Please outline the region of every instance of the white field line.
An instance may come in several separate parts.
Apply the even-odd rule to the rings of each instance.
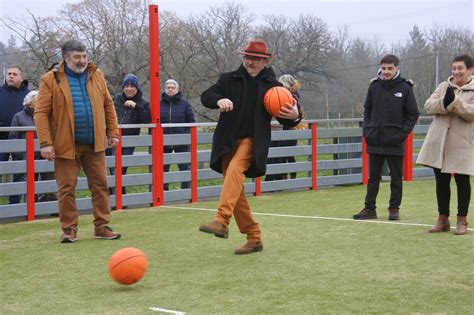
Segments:
[[[149,309],[156,312],[166,313],[171,314],[180,315],[184,315],[187,313],[183,312],[177,311],[161,308],[155,307],[150,307]]]
[[[387,224],[407,226],[428,227],[432,227],[434,224],[423,224],[406,222],[394,221],[389,221],[367,220],[356,220],[348,218],[325,217],[321,216],[310,216],[300,215],[282,214],[264,213],[252,212],[253,215],[280,217],[296,218],[313,219],[340,221],[357,222],[364,223]],[[159,208],[179,209],[188,210],[200,211],[215,212],[217,209],[213,209],[190,207],[166,206],[160,206]],[[473,228],[468,228],[468,230],[473,231]]]

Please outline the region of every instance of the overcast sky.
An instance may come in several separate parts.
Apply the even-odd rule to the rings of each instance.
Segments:
[[[330,30],[334,31],[344,25],[348,26],[351,37],[359,37],[371,40],[376,39],[389,46],[393,43],[406,40],[409,32],[415,23],[423,30],[428,30],[435,25],[474,29],[474,9],[473,0],[367,0],[363,1],[351,0],[235,0],[235,2],[243,4],[247,9],[249,13],[253,13],[257,18],[257,24],[266,14],[272,14],[296,17],[303,13],[309,13],[321,18],[328,25]],[[28,18],[27,9],[37,16],[53,16],[67,3],[77,3],[79,0],[0,0],[0,18],[6,18],[23,19]],[[159,5],[159,10],[167,10],[175,12],[181,17],[202,13],[212,6],[222,6],[222,0],[151,0]],[[0,22],[0,41],[6,42],[12,33]]]

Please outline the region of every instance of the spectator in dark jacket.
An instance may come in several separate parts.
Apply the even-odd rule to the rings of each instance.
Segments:
[[[179,86],[178,82],[172,79],[170,79],[165,82],[165,91],[162,95],[161,100],[160,111],[161,123],[191,123],[195,122],[194,114],[192,108],[192,107],[179,90]],[[164,153],[172,153],[189,152],[189,145],[166,145],[164,148]],[[171,128],[164,128],[164,134],[189,134],[189,127],[173,127]],[[186,171],[190,170],[190,163],[180,163],[178,166],[180,171]],[[181,182],[181,189],[187,189],[190,187],[189,182]],[[164,171],[168,172],[170,168],[170,164],[164,164]],[[169,185],[164,183],[164,189],[168,191]]]
[[[402,173],[404,150],[404,142],[414,127],[419,116],[419,112],[412,88],[413,84],[400,76],[399,58],[393,55],[386,55],[381,60],[377,78],[372,80],[370,84],[364,106],[363,134],[367,144],[367,152],[369,156],[369,178],[365,200],[365,207],[357,214],[352,217],[357,220],[372,219],[377,219],[376,208],[376,198],[378,193],[383,165],[386,159],[390,170],[391,182],[391,194],[389,204],[389,220],[399,220],[399,209],[402,198]]]
[[[146,124],[151,122],[149,102],[143,98],[143,94],[139,86],[139,80],[134,74],[127,74],[122,81],[121,87],[122,85],[123,92],[115,95],[113,99],[119,125],[120,124]],[[122,129],[122,136],[139,135],[140,133],[140,128],[133,128],[129,129]],[[122,155],[133,155],[135,147],[122,147]],[[113,150],[109,148],[106,151],[107,155],[113,155]],[[127,171],[128,167],[122,167],[122,174],[125,175]],[[111,168],[110,173],[115,175],[115,169]],[[127,192],[124,186],[122,190],[123,195]],[[114,189],[111,189],[111,194],[114,194]]]
[[[38,91],[30,91],[25,97],[23,103],[24,109],[14,115],[11,125],[13,127],[17,127],[34,126],[34,111],[36,99],[37,99]],[[57,200],[56,193],[53,192],[35,196],[35,200],[41,202]],[[35,182],[39,179],[44,180],[55,180],[54,172],[43,172],[41,173],[35,173]],[[24,139],[27,132],[17,131],[10,131],[9,135],[9,139]],[[12,153],[13,160],[26,160],[26,153]],[[14,182],[20,182],[25,180],[24,174],[14,174]],[[16,203],[20,203],[21,196],[17,195],[18,196],[10,196],[10,204]],[[35,152],[35,159],[39,160],[42,159],[40,152]],[[36,132],[35,137],[36,139]]]
[[[0,86],[0,127],[10,127],[14,115],[23,109],[23,98],[29,93],[28,84],[23,71],[19,66],[15,65],[7,66],[7,72],[4,86]],[[0,161],[8,161],[11,153],[0,153]],[[9,135],[8,132],[0,132],[0,141],[7,139]]]

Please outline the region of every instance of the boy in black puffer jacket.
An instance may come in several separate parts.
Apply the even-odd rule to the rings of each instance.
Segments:
[[[354,215],[353,220],[377,219],[376,208],[376,199],[381,178],[383,165],[386,159],[390,170],[391,182],[391,194],[389,204],[389,220],[399,220],[399,209],[402,198],[402,176],[404,149],[404,141],[415,126],[419,113],[412,87],[414,85],[400,76],[399,58],[393,55],[386,55],[381,60],[377,78],[371,81],[364,106],[363,135],[367,144],[367,152],[369,156],[369,177],[365,202],[365,206],[359,213]]]

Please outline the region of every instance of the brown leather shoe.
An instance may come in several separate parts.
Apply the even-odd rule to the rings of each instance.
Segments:
[[[96,229],[94,238],[99,239],[111,240],[115,239],[119,239],[121,236],[121,234],[114,232],[113,231],[109,226],[104,226],[97,229]]]
[[[261,241],[247,241],[246,244],[245,244],[236,250],[235,251],[235,255],[244,255],[263,251],[263,245]]]
[[[214,220],[206,224],[204,224],[199,227],[199,231],[207,233],[213,234],[217,237],[224,238],[228,238],[228,227],[216,220]]]
[[[466,217],[467,216],[458,216],[457,219],[457,223],[456,230],[454,234],[457,235],[463,235],[467,233],[467,227],[468,223]]]
[[[71,228],[65,228],[61,237],[60,240],[61,243],[72,243],[76,241],[77,239],[77,234],[75,229]]]
[[[450,231],[450,226],[449,217],[446,215],[439,215],[435,226],[431,229],[430,228],[429,233],[437,233]]]

